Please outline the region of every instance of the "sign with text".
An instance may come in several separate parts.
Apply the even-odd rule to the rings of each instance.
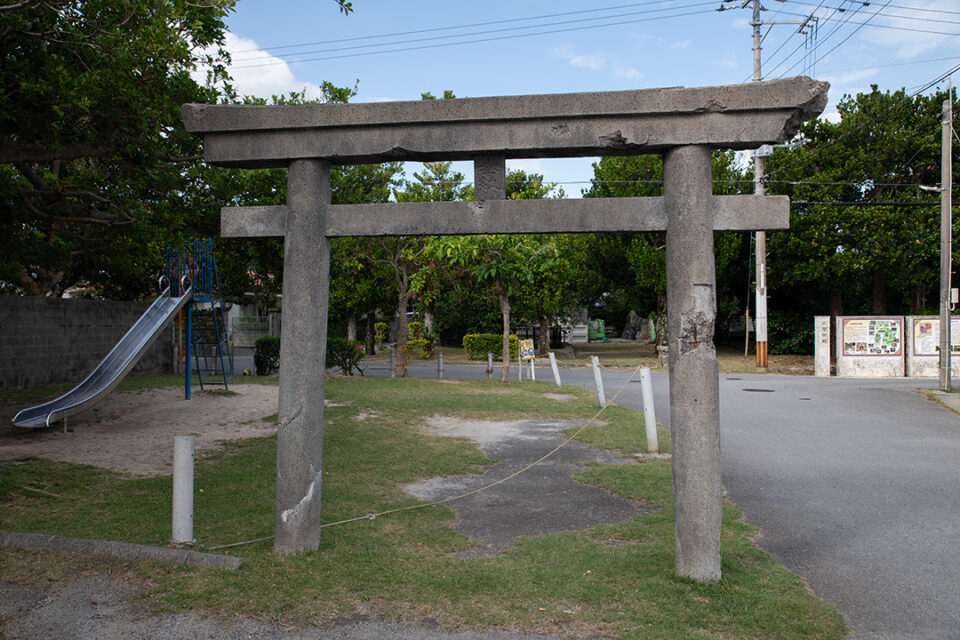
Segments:
[[[940,333],[940,320],[936,318],[914,318],[913,323],[913,354],[919,356],[935,356],[939,355]],[[951,318],[951,353],[960,353],[960,318]]]
[[[854,318],[843,321],[842,339],[843,345],[843,356],[886,356],[901,355],[903,330],[901,318]]]

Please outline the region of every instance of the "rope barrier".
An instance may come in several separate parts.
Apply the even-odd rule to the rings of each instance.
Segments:
[[[609,405],[610,406],[645,365],[641,364],[635,368],[633,372],[611,398],[607,404],[598,410],[571,435],[549,452],[524,467],[501,479],[473,490],[440,500],[371,513],[321,525],[321,529],[367,520],[371,521],[381,517],[398,513],[445,505],[483,492],[505,483],[539,465],[557,453],[572,441],[589,426],[596,422]],[[273,535],[252,540],[205,548],[212,551],[246,545],[273,539]]]

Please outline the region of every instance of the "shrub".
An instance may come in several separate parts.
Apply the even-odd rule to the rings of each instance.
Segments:
[[[815,337],[814,324],[812,316],[804,315],[775,314],[768,317],[769,354],[810,354],[814,353]]]
[[[387,338],[389,329],[388,323],[383,322],[376,322],[374,326],[374,333],[376,348],[378,352]]]
[[[426,339],[409,339],[406,344],[408,356],[412,358],[428,359],[432,356],[433,346],[432,340]]]
[[[269,375],[278,371],[280,358],[280,337],[274,336],[265,336],[256,340],[254,347],[254,362],[257,375]]]
[[[340,367],[345,374],[352,376],[355,368],[362,376],[363,372],[359,366],[359,362],[364,358],[364,346],[362,342],[343,338],[328,338],[326,352],[326,367]]]
[[[497,358],[502,358],[502,334],[466,334],[463,338],[463,345],[468,355],[472,359],[481,360],[485,359],[488,352],[492,353]],[[509,336],[510,359],[517,358],[518,338],[514,333]]]
[[[420,322],[415,321],[408,324],[409,337],[418,340],[425,338],[424,331],[424,325]]]

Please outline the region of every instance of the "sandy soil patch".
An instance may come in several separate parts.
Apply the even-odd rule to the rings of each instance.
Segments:
[[[571,400],[576,399],[576,396],[571,394],[562,394],[548,393],[543,395],[543,397],[561,402],[565,402]]]
[[[222,441],[267,436],[276,432],[275,422],[263,420],[276,413],[278,404],[278,386],[252,385],[233,385],[237,395],[194,390],[192,400],[184,400],[182,389],[173,387],[140,391],[115,391],[92,409],[69,419],[70,432],[64,434],[59,423],[53,429],[27,430],[14,427],[9,421],[11,414],[0,428],[0,459],[35,457],[102,467],[139,476],[154,476],[172,473],[172,464],[174,437],[178,435],[194,435],[196,451],[217,448]]]

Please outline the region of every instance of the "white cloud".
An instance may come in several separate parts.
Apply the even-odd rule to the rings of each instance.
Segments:
[[[578,53],[570,46],[552,48],[550,53],[555,57],[567,61],[571,66],[595,71],[603,68],[606,64],[606,55],[599,52],[583,54]]]
[[[883,12],[871,20],[872,23],[887,26],[892,28],[865,28],[874,42],[890,50],[898,59],[910,59],[946,44],[948,36],[909,30],[914,29],[930,31],[952,32],[956,29],[944,28],[950,25],[922,20],[912,20],[908,18],[930,19],[931,14],[927,12],[919,12],[906,9],[892,9]],[[955,12],[957,8],[956,0],[920,0],[910,3],[911,8],[947,12]],[[874,13],[861,12],[865,19]],[[886,12],[898,17],[886,17]]]
[[[634,80],[640,79],[645,75],[632,66],[624,65],[616,65],[613,69],[613,76]]]
[[[572,66],[592,70],[598,70],[603,68],[606,64],[606,56],[601,53],[591,53],[587,54],[574,55],[567,60]]]
[[[670,48],[674,50],[680,50],[689,48],[692,44],[692,40],[681,40],[683,41],[678,41],[671,44]]]
[[[269,99],[273,95],[283,95],[293,91],[305,91],[307,99],[315,99],[323,97],[319,85],[302,80],[298,80],[288,64],[282,59],[262,50],[254,40],[243,38],[227,31],[226,36],[226,47],[233,59],[228,71],[233,79],[233,86],[240,96],[250,95]],[[198,82],[204,82],[206,78],[206,69],[197,69],[193,75]]]

